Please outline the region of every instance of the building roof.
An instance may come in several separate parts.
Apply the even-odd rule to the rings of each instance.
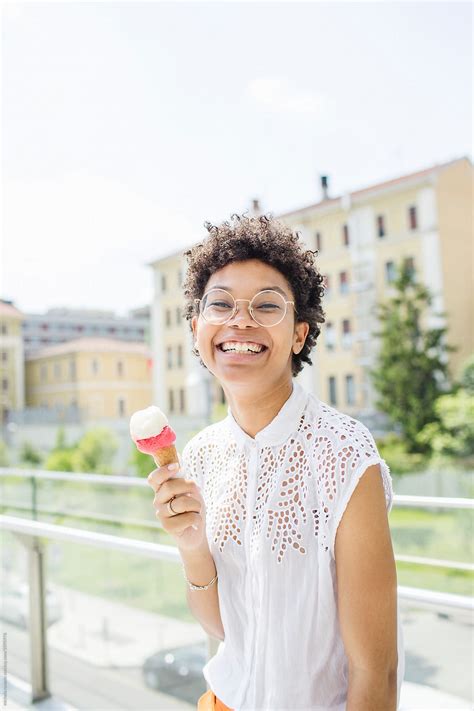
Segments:
[[[402,175],[392,179],[376,183],[361,189],[357,190],[335,197],[327,198],[315,203],[283,213],[279,213],[278,217],[286,217],[301,212],[321,207],[325,207],[338,202],[347,194],[352,198],[362,197],[366,194],[368,195],[372,192],[379,192],[406,183],[410,183],[417,180],[421,181],[439,172],[443,169],[457,162],[468,160],[470,162],[469,158],[465,156],[443,163],[435,164],[428,168]]]
[[[0,300],[0,317],[5,318],[12,318],[16,319],[23,320],[24,317],[22,313],[14,306],[12,304],[2,300]]]
[[[89,338],[85,337],[68,341],[58,344],[44,347],[36,350],[27,356],[27,360],[32,360],[54,356],[85,352],[96,353],[111,352],[125,354],[140,354],[148,358],[151,358],[151,351],[148,345],[142,342],[125,341],[117,339],[101,338]]]

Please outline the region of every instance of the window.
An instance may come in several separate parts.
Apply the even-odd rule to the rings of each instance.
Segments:
[[[354,375],[346,375],[345,379],[346,393],[346,403],[349,405],[355,405],[355,390]]]
[[[166,309],[165,316],[165,322],[167,327],[169,327],[171,324],[171,311],[168,309]]]
[[[116,332],[116,328],[114,327],[109,327],[108,330],[109,333],[114,334]]]
[[[183,366],[183,348],[181,344],[179,344],[177,348],[177,367],[179,368]]]
[[[95,375],[98,373],[99,369],[99,364],[97,360],[98,359],[93,359],[91,365],[91,369],[93,374]]]
[[[404,265],[411,277],[415,277],[415,269],[414,258],[412,257],[405,257],[404,260]]]
[[[1,323],[1,327],[0,328],[2,335],[6,335],[8,332],[7,325],[5,323]]]
[[[385,274],[386,282],[388,283],[392,283],[395,281],[396,277],[396,269],[395,265],[393,261],[388,261],[385,265]]]
[[[322,237],[320,232],[316,232],[316,249],[320,252],[322,249]]]
[[[161,277],[161,288],[162,292],[166,292],[167,284],[166,279],[166,275],[162,274]]]
[[[169,390],[168,393],[168,410],[170,413],[174,413],[174,394],[173,390]]]
[[[69,369],[70,377],[73,381],[76,377],[76,364],[74,360],[71,360],[69,364]]]
[[[117,373],[118,377],[123,377],[124,371],[124,366],[123,361],[118,361],[117,364]]]
[[[349,244],[349,231],[348,226],[349,225],[345,224],[343,226],[343,242],[344,246],[348,246]]]
[[[342,347],[346,349],[351,347],[352,343],[351,325],[349,319],[344,319],[342,322]]]
[[[42,364],[40,370],[40,378],[42,382],[45,382],[47,378],[47,366],[46,364]]]
[[[180,307],[176,307],[176,323],[178,326],[181,322],[181,311]]]
[[[185,413],[185,393],[184,389],[181,388],[179,391],[179,409],[180,413]]]
[[[378,215],[377,218],[377,235],[379,238],[385,236],[386,232],[385,229],[385,225],[384,216],[382,215]]]
[[[126,406],[124,398],[119,398],[118,401],[118,416],[121,417],[125,417],[126,413]]]
[[[7,378],[3,378],[2,381],[2,390],[5,391],[3,392],[8,391],[8,384],[9,386],[8,380]]]
[[[55,363],[54,366],[54,377],[59,379],[61,376],[61,367],[60,363]]]
[[[172,361],[172,349],[169,345],[167,348],[167,367],[168,369],[172,369],[173,366]]]
[[[335,332],[334,327],[332,322],[327,322],[325,332],[326,330],[326,350],[333,350],[335,347]]]
[[[416,230],[417,228],[417,211],[416,206],[410,206],[409,209],[409,226],[410,230]]]
[[[41,327],[40,325],[41,330],[46,331],[49,329],[49,325],[47,323],[43,323],[42,325],[41,323]]]
[[[341,294],[347,294],[349,290],[348,275],[347,271],[343,271],[339,273],[339,289]]]
[[[8,352],[6,351],[2,351],[2,362],[4,363],[8,362]]]
[[[335,376],[331,376],[328,378],[329,394],[329,399],[330,405],[336,406],[337,404],[336,380]]]
[[[177,278],[178,286],[181,286],[183,279],[183,274],[181,269],[180,269],[177,274]]]

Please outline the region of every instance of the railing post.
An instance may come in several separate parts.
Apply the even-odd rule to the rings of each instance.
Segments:
[[[48,678],[48,664],[46,632],[47,628],[46,620],[44,562],[46,551],[39,538],[27,536],[22,534],[16,534],[27,549],[28,561],[29,607],[30,666],[30,671],[32,695],[31,704],[50,697]]]

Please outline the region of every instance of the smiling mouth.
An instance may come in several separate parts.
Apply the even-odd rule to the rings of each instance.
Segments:
[[[268,349],[267,347],[262,345],[260,351],[244,350],[233,349],[223,350],[222,344],[217,344],[216,348],[219,352],[226,356],[243,356],[256,357],[267,351]]]

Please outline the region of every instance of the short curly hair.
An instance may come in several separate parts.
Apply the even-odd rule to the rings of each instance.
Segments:
[[[309,329],[303,349],[299,353],[292,356],[292,375],[296,376],[303,369],[303,361],[311,365],[310,353],[314,346],[321,331],[319,324],[325,323],[325,314],[322,308],[322,298],[324,294],[323,277],[316,266],[315,259],[318,251],[304,250],[299,232],[293,232],[289,226],[269,215],[249,217],[244,213],[243,215],[233,214],[230,222],[226,221],[217,226],[205,221],[204,225],[209,233],[204,240],[182,253],[189,260],[183,285],[184,293],[184,304],[183,315],[190,323],[193,316],[198,314],[198,307],[194,302],[194,298],[202,298],[207,283],[212,274],[232,262],[257,259],[277,269],[287,280],[294,294],[298,321],[309,323]]]

